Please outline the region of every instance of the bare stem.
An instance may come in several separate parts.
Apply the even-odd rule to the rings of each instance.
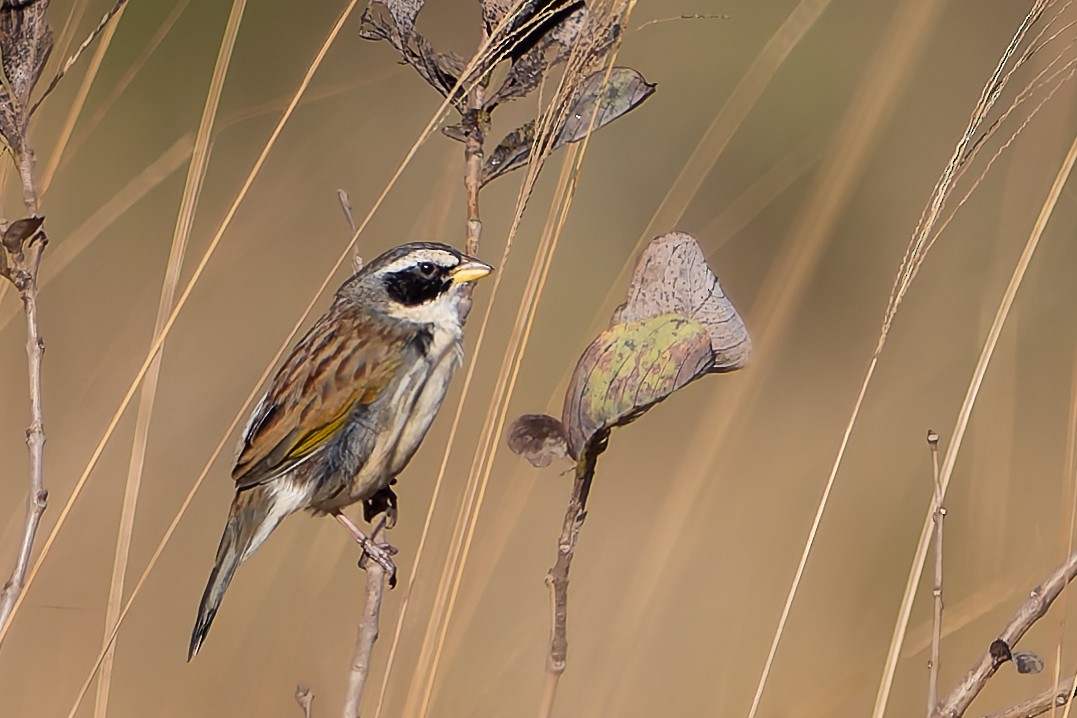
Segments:
[[[312,704],[315,696],[309,687],[303,684],[298,684],[294,695],[296,702],[303,711],[304,718],[312,718],[313,714]]]
[[[379,634],[380,613],[386,578],[386,570],[376,561],[368,560],[362,563],[366,573],[366,598],[362,616],[358,628],[356,645],[349,674],[343,712],[344,718],[358,718],[363,690],[369,673],[372,651]],[[371,535],[371,540],[377,541],[381,530],[380,522]]]
[[[1074,679],[1070,678],[1057,686],[1028,700],[984,717],[987,718],[1031,718],[1046,713],[1054,708],[1066,705],[1074,696]]]
[[[597,459],[606,446],[607,436],[598,436],[587,443],[577,461],[574,484],[567,507],[559,540],[556,562],[547,574],[545,582],[550,591],[551,603],[551,630],[547,661],[547,675],[539,714],[540,718],[551,717],[559,679],[566,667],[568,645],[567,638],[567,609],[569,573],[580,531],[586,517],[586,505],[594,475]]]
[[[479,195],[482,183],[482,171],[484,159],[484,142],[485,130],[488,120],[483,109],[484,95],[484,86],[478,82],[469,94],[468,100],[469,110],[463,117],[462,124],[465,134],[464,148],[465,168],[464,182],[467,194],[467,235],[465,251],[472,256],[477,253],[482,230],[482,223],[480,218]]]
[[[44,428],[41,382],[41,369],[45,345],[38,324],[37,286],[38,268],[46,241],[44,233],[38,232],[10,254],[5,273],[19,293],[23,303],[27,329],[26,345],[30,407],[30,422],[26,432],[26,441],[29,454],[29,487],[24,528],[15,565],[11,575],[0,593],[0,627],[4,626],[9,620],[15,604],[23,590],[35,539],[42,516],[46,508],[48,494],[44,487],[44,447],[46,440]],[[33,178],[34,154],[25,144],[17,153],[16,160],[22,185],[24,202],[28,215],[37,216],[37,193]]]
[[[938,709],[938,684],[943,605],[943,525],[946,511],[942,504],[943,493],[940,478],[938,452],[939,435],[934,431],[929,429],[927,439],[932,459],[935,510],[933,516],[935,532],[935,566],[933,591],[934,605],[931,651],[929,666],[928,706],[927,717],[931,718]]]
[[[962,716],[1000,666],[1010,659],[1009,652],[1038,619],[1043,617],[1065,587],[1077,574],[1077,552],[1073,552],[1051,576],[1031,591],[1030,596],[1016,611],[991,645],[939,707],[935,718],[955,718]]]

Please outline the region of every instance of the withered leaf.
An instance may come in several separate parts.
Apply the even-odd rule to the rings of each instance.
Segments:
[[[364,40],[384,40],[394,47],[403,62],[410,65],[422,78],[442,95],[448,97],[466,65],[464,59],[452,52],[438,53],[427,39],[414,30],[414,19],[423,4],[422,0],[414,0],[410,2],[392,2],[388,0],[371,0],[361,16],[359,34]],[[453,106],[461,113],[465,110],[462,91],[456,93],[452,99]]]
[[[545,414],[526,414],[517,418],[509,427],[507,444],[511,451],[526,458],[533,466],[540,468],[548,467],[553,460],[565,458],[568,454],[564,427],[558,419]]]
[[[20,151],[24,144],[30,94],[40,77],[53,45],[53,35],[46,18],[49,0],[32,0],[16,4],[5,2],[0,9],[0,67],[2,74],[0,85],[0,133],[7,144]]]
[[[424,4],[425,0],[372,0],[372,3],[378,3],[387,7],[400,34],[406,37],[412,34],[416,18]]]
[[[533,120],[509,133],[494,150],[489,153],[484,163],[481,182],[485,183],[505,173],[525,165],[529,158],[534,139],[535,124]]]
[[[504,47],[508,50],[512,65],[500,87],[491,94],[485,106],[487,112],[504,102],[526,96],[538,87],[546,71],[565,60],[579,37],[589,37],[583,30],[592,30],[590,39],[606,50],[609,43],[599,42],[594,31],[595,25],[584,3],[578,0],[558,0],[542,2],[525,0],[520,10],[506,28],[500,32],[496,48]],[[513,4],[512,0],[493,0],[483,5],[488,31],[493,31]]]
[[[566,430],[569,453],[576,459],[589,440],[601,431],[631,422],[652,406],[709,370],[713,361],[710,336],[702,324],[687,317],[668,313],[635,321],[616,324],[601,333],[584,352],[577,363],[567,391],[562,420]]]
[[[587,135],[590,128],[598,129],[635,108],[653,94],[656,86],[646,81],[640,73],[628,67],[614,67],[610,72],[606,83],[606,69],[595,72],[586,78],[575,95],[564,124],[561,129],[555,147],[565,143],[579,141]]]
[[[1041,673],[1045,665],[1043,660],[1035,653],[1024,651],[1012,653],[1012,659],[1018,672],[1024,674],[1036,674]]]
[[[717,278],[708,266],[702,251],[695,239],[686,233],[671,232],[654,239],[644,251],[637,263],[629,288],[627,301],[614,312],[612,322],[628,322],[671,312],[694,319],[704,325],[709,333],[714,353],[713,372],[727,372],[743,367],[751,355],[751,341],[742,320],[721,288]]]
[[[606,79],[606,70],[601,70],[587,77],[571,101],[569,107],[550,150],[552,152],[567,143],[579,141],[585,137],[592,126],[596,130],[625,114],[648,98],[655,91],[655,85],[649,83],[637,72],[629,68],[618,67],[611,70],[608,85],[602,85]],[[528,164],[535,137],[535,122],[531,121],[506,136],[490,155],[484,165],[482,180],[484,184],[501,175]]]
[[[10,251],[14,253],[21,251],[24,243],[38,231],[44,221],[44,217],[39,216],[18,219],[12,222],[3,233],[0,242]]]

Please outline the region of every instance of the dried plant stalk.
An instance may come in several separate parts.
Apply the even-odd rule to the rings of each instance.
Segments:
[[[212,133],[222,91],[247,0],[234,0],[222,39],[202,116],[199,125],[178,214],[155,322],[153,340],[157,339],[172,309],[189,238],[210,152]],[[105,654],[101,665],[94,711],[95,718],[103,718],[107,714],[115,647],[114,641],[110,640],[121,611],[128,559],[150,428],[163,352],[163,348],[156,355],[148,370],[142,386],[122,507],[105,621],[103,642]],[[112,11],[117,12],[126,0],[119,0]],[[107,16],[98,27],[99,31],[111,16]],[[64,66],[65,71],[73,60]]]
[[[41,226],[38,203],[39,191],[34,178],[35,154],[27,139],[28,120],[27,103],[52,47],[53,36],[46,19],[48,0],[39,0],[18,6],[3,5],[0,17],[3,32],[0,38],[5,56],[3,88],[0,92],[0,136],[14,158],[19,175],[27,218],[10,223],[2,219],[3,241],[0,250],[0,274],[12,283],[23,302],[27,333],[26,345],[30,407],[30,422],[25,434],[29,456],[29,487],[24,527],[13,572],[0,591],[0,627],[5,633],[17,605],[25,593],[31,554],[48,496],[44,486],[44,447],[46,440],[44,428],[41,373],[45,344],[40,332],[38,317],[38,278],[42,253],[47,241]],[[0,646],[5,634],[0,633]]]
[[[348,677],[342,718],[359,718],[363,691],[369,674],[373,647],[379,636],[380,612],[387,575],[385,570],[377,561],[361,560],[361,565],[366,571],[366,597],[364,607],[357,631],[357,640]],[[380,525],[372,534],[372,540],[378,541]]]
[[[970,416],[999,337],[1027,269],[1077,158],[1077,136],[1075,136],[1050,189],[1002,298],[972,377],[957,418],[952,441],[944,457],[940,478],[941,492],[945,495]],[[912,602],[926,558],[931,529],[933,511],[928,511],[907,581],[905,593],[894,631],[884,673],[877,696],[873,718],[881,718],[885,708],[912,607]],[[949,702],[945,702],[941,710],[945,716]]]
[[[574,481],[558,542],[558,550],[555,564],[548,572],[545,580],[550,592],[552,617],[550,638],[546,664],[547,671],[538,718],[548,718],[552,715],[553,707],[560,678],[566,667],[568,645],[567,638],[567,622],[569,573],[580,531],[586,517],[586,507],[598,457],[605,448],[605,437],[601,436],[589,442],[577,462]]]
[[[929,663],[928,707],[927,714],[928,718],[938,709],[938,681],[940,661],[940,649],[942,630],[943,598],[943,528],[946,511],[942,504],[942,489],[939,477],[938,445],[939,437],[933,430],[929,430],[927,437],[932,459],[934,496],[935,562],[933,597],[933,614],[931,652]]]

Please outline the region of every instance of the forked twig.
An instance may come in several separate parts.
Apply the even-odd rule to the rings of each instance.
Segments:
[[[934,715],[938,718],[956,718],[962,716],[1000,666],[1010,660],[1010,651],[1020,640],[1036,621],[1043,617],[1062,591],[1077,575],[1077,552],[1075,552],[1050,576],[1042,583],[1031,591],[1028,599],[1020,606],[987,649],[954,689],[942,702]],[[1062,684],[1067,694],[1071,689]],[[1027,715],[1023,713],[1016,714],[1008,713],[1008,715]]]

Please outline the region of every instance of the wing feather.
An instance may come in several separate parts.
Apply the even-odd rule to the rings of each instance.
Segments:
[[[338,299],[295,347],[274,378],[265,396],[252,417],[241,441],[232,475],[239,489],[265,482],[283,474],[318,452],[344,425],[351,414],[374,402],[397,375],[407,344],[413,340],[416,330],[413,326],[392,323],[360,311]]]

